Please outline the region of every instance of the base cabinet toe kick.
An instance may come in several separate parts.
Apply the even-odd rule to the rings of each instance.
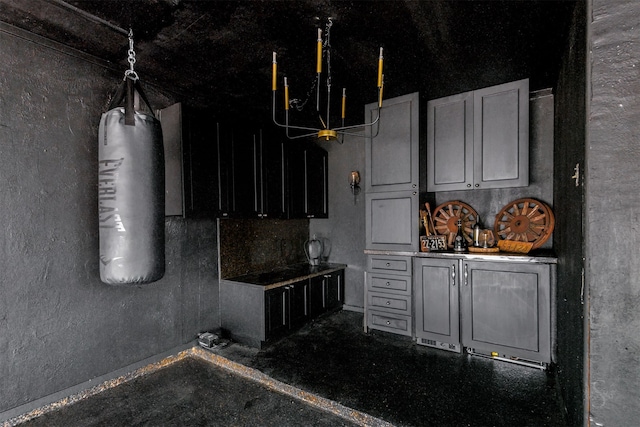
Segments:
[[[501,256],[496,258],[467,256],[458,254],[408,254],[396,255],[386,252],[366,251],[368,259],[365,275],[365,330],[372,329],[412,337],[418,344],[449,351],[484,356],[545,369],[548,364],[555,361],[555,291],[556,269],[555,259],[548,257]]]

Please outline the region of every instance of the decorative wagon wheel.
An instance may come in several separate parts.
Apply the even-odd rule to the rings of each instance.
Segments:
[[[543,245],[549,238],[554,229],[555,219],[552,210],[544,203],[534,199],[526,198],[513,201],[503,208],[496,216],[494,228],[497,237],[504,240],[509,240],[529,242],[533,243],[532,249],[535,249]]]
[[[478,219],[478,213],[470,206],[458,200],[443,203],[434,210],[433,217],[436,234],[448,236],[447,241],[448,247],[452,249],[457,231],[457,223],[458,217],[462,219],[463,232],[468,243],[472,243],[473,228]]]

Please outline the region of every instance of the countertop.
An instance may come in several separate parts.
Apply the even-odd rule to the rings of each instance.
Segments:
[[[273,269],[269,271],[257,272],[235,277],[222,279],[227,282],[234,282],[262,287],[267,290],[283,286],[303,280],[341,270],[347,267],[345,264],[329,263],[323,263],[318,266],[312,266],[307,263],[301,263]]]
[[[502,261],[532,263],[538,263],[557,264],[557,259],[551,250],[535,250],[527,254],[503,252],[489,253],[459,253],[451,251],[434,251],[430,252],[408,251],[378,250],[365,250],[364,253],[368,255],[387,255],[406,256],[426,258],[459,258],[482,261]]]

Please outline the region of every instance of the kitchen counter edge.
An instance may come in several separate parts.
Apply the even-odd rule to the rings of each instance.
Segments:
[[[319,267],[317,271],[312,272],[284,280],[266,284],[259,284],[246,282],[238,280],[235,280],[235,278],[221,279],[221,282],[256,287],[261,288],[265,291],[277,288],[308,279],[348,268],[346,264],[332,263],[324,263],[317,267]]]
[[[495,253],[458,253],[449,251],[435,252],[404,251],[382,250],[377,250],[365,249],[363,253],[370,255],[408,256],[422,258],[438,258],[445,259],[449,258],[464,259],[480,261],[504,261],[530,263],[557,264],[557,258],[545,252],[538,254],[522,254],[501,252]]]

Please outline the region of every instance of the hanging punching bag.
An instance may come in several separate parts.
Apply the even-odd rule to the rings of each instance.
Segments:
[[[99,127],[98,174],[99,241],[100,251],[100,277],[103,282],[116,285],[153,283],[163,277],[165,269],[164,200],[165,195],[164,176],[164,156],[162,132],[160,122],[155,118],[137,79],[126,77],[118,95],[112,100],[112,106],[120,102],[125,93],[125,107],[111,108],[102,115]],[[135,111],[133,99],[136,91],[143,98],[151,113]]]

